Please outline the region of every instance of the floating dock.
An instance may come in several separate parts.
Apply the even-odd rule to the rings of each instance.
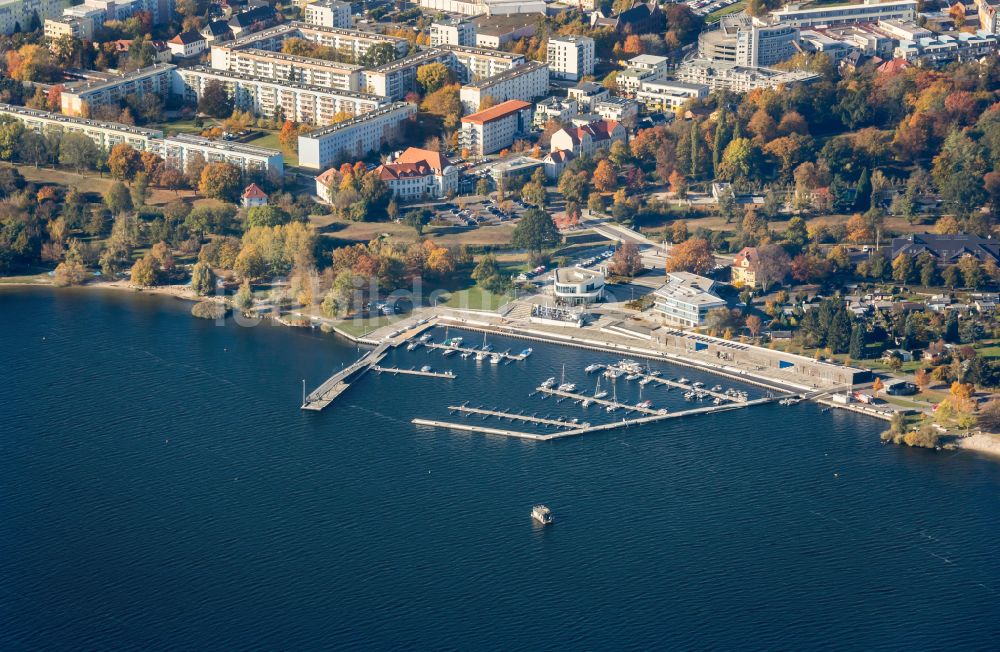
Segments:
[[[455,373],[450,371],[443,372],[427,371],[412,369],[391,368],[374,365],[371,370],[381,373],[412,375],[435,378],[452,379],[457,377]]]
[[[661,416],[664,414],[658,409],[637,407],[633,405],[618,403],[612,400],[594,398],[586,395],[573,392],[568,392],[553,388],[538,387],[537,390],[539,392],[571,399],[581,402],[585,401],[604,406],[614,406],[622,410],[639,412],[650,415],[657,415]]]
[[[589,427],[590,423],[573,423],[569,421],[563,421],[507,412],[479,408],[475,408],[464,406],[449,406],[449,410],[471,414],[495,417],[499,419],[508,419],[512,421],[519,421],[523,422],[569,429],[579,429],[582,427]]]
[[[429,349],[453,350],[459,353],[468,353],[472,355],[483,353],[481,349],[463,347],[446,345],[439,343],[428,342],[423,345]],[[526,359],[526,356],[506,352],[490,351],[486,353],[487,357],[498,355],[504,360],[519,361]]]
[[[412,424],[443,428],[490,435],[495,435],[540,441],[546,441],[598,432],[643,425],[677,418],[728,411],[775,402],[780,399],[777,397],[769,397],[743,402],[699,407],[665,414],[660,413],[602,424],[592,425],[581,424],[579,427],[549,434],[537,434],[488,427],[467,423],[458,423],[414,418]]]

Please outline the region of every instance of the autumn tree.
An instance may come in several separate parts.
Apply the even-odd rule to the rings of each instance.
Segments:
[[[633,277],[641,271],[643,267],[641,256],[638,246],[633,243],[623,243],[615,252],[608,264],[609,271],[618,276],[624,276]]]
[[[425,93],[433,93],[446,85],[454,83],[454,76],[450,69],[442,63],[436,62],[424,65],[418,67],[416,73],[416,81]]]
[[[205,165],[201,173],[198,187],[200,193],[206,197],[220,199],[226,201],[233,201],[238,197],[242,187],[242,174],[239,168],[229,162],[213,162]]]
[[[216,80],[210,80],[204,86],[201,97],[199,98],[197,110],[201,113],[217,118],[223,118],[231,115],[233,108],[233,103],[229,96],[223,83]]]
[[[113,178],[124,181],[131,181],[142,167],[142,160],[139,152],[126,143],[119,143],[112,147],[108,157],[108,168]]]
[[[670,250],[669,257],[666,262],[666,271],[670,272],[681,271],[691,272],[697,274],[706,274],[714,268],[715,261],[708,241],[702,238],[692,238],[679,244],[675,244]]]
[[[598,164],[593,176],[593,184],[596,189],[602,192],[610,192],[615,189],[617,178],[613,168],[607,160],[601,160]]]

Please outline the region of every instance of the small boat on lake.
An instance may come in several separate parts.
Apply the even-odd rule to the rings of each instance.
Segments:
[[[543,525],[550,525],[553,521],[553,516],[550,509],[544,505],[537,505],[532,508],[531,518]]]
[[[602,368],[601,364],[594,363],[587,366],[584,371],[589,374],[597,371]]]
[[[523,359],[528,357],[533,353],[533,349],[530,347],[521,351],[520,356]]]

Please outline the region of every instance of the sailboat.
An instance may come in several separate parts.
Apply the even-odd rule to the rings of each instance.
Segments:
[[[600,377],[598,377],[597,383],[595,388],[595,392],[593,396],[596,399],[600,399],[605,397],[609,394],[607,391],[603,391],[600,389],[601,381]]]
[[[616,411],[619,407],[617,402],[616,385],[614,385],[613,388],[614,393],[613,396],[612,403],[606,407],[606,412],[610,413]]]
[[[565,364],[563,364],[562,371],[561,383],[558,387],[559,391],[570,392],[576,389],[576,385],[572,383],[565,383]]]
[[[486,334],[484,334],[483,344],[481,350],[476,353],[475,356],[476,361],[483,361],[487,356],[492,347],[486,344]]]

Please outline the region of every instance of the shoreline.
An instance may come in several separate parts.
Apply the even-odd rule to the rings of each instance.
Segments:
[[[979,433],[957,438],[953,443],[957,448],[962,450],[981,453],[996,458],[1000,461],[1000,434]]]
[[[476,319],[476,315],[459,309],[447,309],[453,314],[443,314],[432,307],[422,311],[430,325],[448,325],[457,328],[561,346],[567,346],[608,353],[615,352],[652,360],[681,365],[770,390],[807,392],[815,389],[783,380],[779,380],[750,373],[743,369],[709,364],[673,353],[658,351],[642,346],[633,346],[565,335],[529,328],[524,328],[508,323],[499,326],[488,321]],[[195,304],[203,300],[229,304],[223,295],[196,296],[187,285],[167,285],[144,288],[135,287],[127,280],[93,282],[73,287],[117,292],[163,296]],[[958,438],[954,443],[956,447],[1000,458],[1000,435],[981,434]],[[353,336],[325,319],[291,310],[291,315],[308,320],[313,327],[319,324],[329,324],[333,335],[341,337],[352,343],[373,346],[378,343],[369,336],[382,328],[378,328],[358,336]],[[813,399],[827,409],[836,408],[885,421],[891,419],[891,414],[865,406],[836,403],[828,398]],[[29,287],[59,289],[51,282],[25,282],[0,283],[0,287]],[[289,323],[279,315],[260,314],[283,326],[294,328],[307,327],[303,324]],[[463,313],[463,318],[453,313]]]

